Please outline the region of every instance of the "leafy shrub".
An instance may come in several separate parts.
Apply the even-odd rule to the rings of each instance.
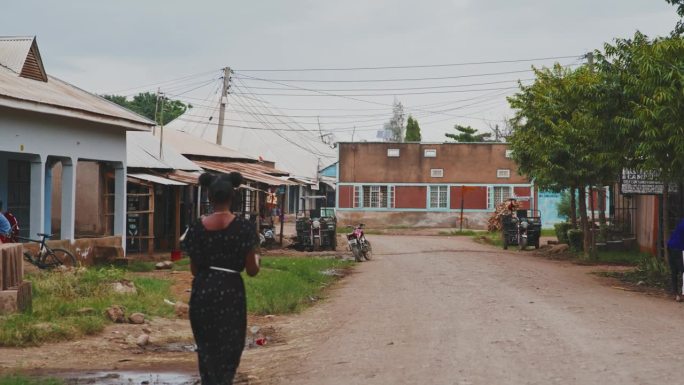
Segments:
[[[562,222],[564,223],[560,223],[554,224],[554,228],[556,233],[556,236],[560,244],[561,243],[568,244],[568,236],[567,234],[568,230],[572,229],[572,224],[567,222]]]
[[[571,229],[567,231],[568,242],[570,249],[576,252],[581,252],[583,249],[583,231],[576,229]]]

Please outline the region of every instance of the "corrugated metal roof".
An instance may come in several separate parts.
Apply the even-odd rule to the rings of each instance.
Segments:
[[[146,131],[155,124],[150,120],[107,100],[52,76],[48,76],[48,82],[43,82],[19,76],[34,38],[0,38],[0,84],[0,106],[72,117],[79,119],[96,121],[136,130]]]
[[[260,183],[264,183],[271,186],[290,185],[297,185],[297,183],[264,173],[245,166],[250,164],[245,163],[233,162],[198,161],[195,161],[197,164],[206,169],[223,173],[240,172],[245,179]]]
[[[179,170],[174,170],[165,175],[167,178],[181,182],[197,185],[199,177],[203,172],[190,172]]]
[[[145,132],[127,132],[127,166],[137,168],[166,169],[192,171],[202,171],[200,167],[179,153],[172,147],[168,145],[163,145],[163,155],[161,159],[159,158],[160,140],[151,133]]]
[[[185,183],[181,182],[150,174],[140,173],[135,173],[131,174],[128,174],[128,176],[134,178],[151,182],[158,184],[167,185],[179,185],[177,186],[188,185]]]
[[[240,159],[255,160],[255,158],[237,151],[216,144],[190,134],[167,127],[163,129],[163,140],[166,145],[167,143],[180,153],[184,155],[192,155],[221,158],[230,159]],[[158,127],[155,134],[159,137],[161,134],[161,129]]]
[[[0,65],[4,66],[18,74],[21,72],[25,61],[35,37],[29,37],[17,36],[15,37],[0,37]]]

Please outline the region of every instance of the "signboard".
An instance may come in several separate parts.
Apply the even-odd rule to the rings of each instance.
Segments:
[[[653,195],[662,195],[663,193],[664,184],[660,182],[657,173],[651,172],[623,169],[621,179],[620,190],[622,194]],[[670,192],[677,192],[677,184],[670,184],[669,189]]]

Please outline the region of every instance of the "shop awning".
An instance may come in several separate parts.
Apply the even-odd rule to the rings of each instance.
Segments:
[[[203,172],[196,172],[177,170],[175,170],[167,174],[166,173],[166,178],[176,181],[181,182],[188,184],[197,185],[199,177]]]
[[[154,175],[141,173],[136,173],[134,174],[128,174],[128,176],[137,179],[147,181],[158,184],[165,185],[169,185],[184,186],[188,184],[185,183],[166,178]]]
[[[297,185],[297,183],[279,178],[279,177],[267,174],[264,172],[256,170],[254,167],[246,166],[248,163],[230,162],[222,162],[198,160],[194,162],[204,169],[206,169],[227,174],[231,172],[240,172],[244,178],[250,181],[266,184],[270,186],[291,185]]]

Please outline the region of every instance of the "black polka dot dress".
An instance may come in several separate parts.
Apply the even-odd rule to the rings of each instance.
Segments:
[[[240,274],[211,269],[211,267],[225,268],[239,272],[244,271],[247,254],[255,248],[257,240],[255,227],[245,219],[236,217],[225,229],[213,231],[207,230],[199,220],[191,226],[182,244],[183,249],[188,253],[197,270],[196,275],[193,280],[189,314],[192,330],[196,341],[201,381],[202,385],[223,385],[232,384],[244,348],[246,331],[246,300],[244,284]]]

